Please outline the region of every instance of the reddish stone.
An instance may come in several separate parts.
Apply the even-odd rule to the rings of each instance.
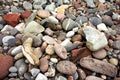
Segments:
[[[28,18],[31,14],[33,12],[29,11],[24,11],[21,13],[21,17],[24,19]]]
[[[101,2],[98,6],[98,10],[100,11],[104,11],[106,8],[106,6],[102,3]]]
[[[77,49],[75,49],[71,51],[72,55],[71,57],[72,57],[73,62],[79,61],[81,58],[86,57],[90,55],[91,55],[91,51],[85,47]]]
[[[20,17],[19,14],[6,14],[3,18],[9,25],[16,26],[19,22]]]
[[[0,58],[0,80],[2,80],[7,76],[9,72],[9,68],[13,65],[13,57],[9,56],[5,56],[2,58]]]
[[[81,5],[79,4],[83,1],[81,0],[77,0],[74,4],[74,6],[76,9],[80,7]]]

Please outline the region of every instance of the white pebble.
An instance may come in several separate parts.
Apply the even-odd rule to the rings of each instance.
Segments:
[[[108,32],[108,30],[105,24],[103,23],[97,25],[97,29],[100,31],[103,31]]]
[[[75,33],[74,31],[69,31],[66,35],[67,39],[68,38],[72,37]]]
[[[71,30],[75,32],[76,32],[80,29],[77,27],[76,27]]]
[[[36,78],[35,80],[48,80],[46,76],[41,73],[39,73]]]
[[[54,58],[50,58],[50,61],[54,63],[57,63],[58,61],[58,59]]]

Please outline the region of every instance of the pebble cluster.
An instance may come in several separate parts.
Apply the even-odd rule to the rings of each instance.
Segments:
[[[120,61],[119,63],[120,57],[120,0],[0,0],[0,80],[120,80]]]

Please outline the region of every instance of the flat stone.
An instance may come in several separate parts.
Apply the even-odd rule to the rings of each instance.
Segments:
[[[83,28],[83,31],[86,37],[87,42],[86,45],[91,51],[96,51],[100,49],[105,47],[108,43],[107,39],[104,33],[101,32],[96,29],[89,26],[87,26]]]
[[[16,47],[11,51],[11,55],[15,56],[16,55],[21,52],[22,52],[22,46],[21,45]]]
[[[54,16],[49,16],[48,19],[49,22],[56,24],[60,23],[59,22]]]
[[[57,70],[61,73],[69,75],[71,75],[75,73],[77,68],[75,64],[69,61],[60,61],[57,65]]]
[[[64,30],[68,31],[78,26],[76,22],[69,18],[68,18],[64,19],[64,20],[62,24]]]
[[[11,77],[15,77],[19,74],[15,73],[11,73],[7,76]]]
[[[44,27],[36,22],[34,21],[32,21],[29,23],[28,24],[24,30],[24,32],[36,33],[40,33],[44,31]]]
[[[111,17],[107,15],[104,15],[102,18],[102,22],[106,24],[106,25],[111,27],[114,23],[113,22]]]
[[[104,80],[104,79],[94,76],[87,76],[85,80]]]
[[[81,80],[85,80],[86,76],[86,75],[85,71],[81,69],[77,69],[78,74]]]
[[[107,53],[105,49],[101,49],[97,51],[92,53],[93,56],[98,59],[102,59],[106,57],[107,55]]]
[[[69,31],[68,33],[67,31],[66,37],[69,38],[73,36],[74,36],[75,32],[73,31]]]
[[[25,27],[25,23],[19,23],[19,24],[15,26],[15,30],[16,29],[22,33],[24,31]]]
[[[80,65],[83,67],[95,72],[107,75],[111,77],[115,77],[117,73],[117,67],[109,63],[102,61],[92,58],[85,57],[80,60]]]
[[[54,47],[54,49],[56,53],[60,58],[65,59],[67,58],[67,52],[65,48],[61,45],[59,44],[55,44]]]
[[[41,73],[39,73],[35,79],[36,80],[48,80],[48,78],[44,75]]]
[[[118,41],[114,41],[113,44],[113,48],[118,49],[120,49],[120,45],[118,44],[120,44],[120,40],[116,40]]]

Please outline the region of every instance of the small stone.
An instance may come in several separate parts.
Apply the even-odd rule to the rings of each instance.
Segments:
[[[106,53],[105,49],[100,49],[102,50],[99,50],[95,52],[92,53],[93,56],[98,59],[102,59],[106,57],[107,55],[107,51]]]
[[[63,14],[58,13],[56,16],[57,19],[61,21],[63,21],[66,16]]]
[[[102,18],[102,22],[106,24],[108,26],[112,26],[114,24],[111,17],[107,15],[104,15]]]
[[[73,42],[77,41],[81,41],[82,40],[82,36],[78,34],[76,35],[74,35],[71,40]]]
[[[20,15],[18,14],[6,14],[3,18],[7,23],[15,27],[19,22]]]
[[[38,22],[32,21],[29,23],[28,24],[24,30],[24,32],[36,33],[40,33],[44,31],[44,27],[37,23]]]
[[[88,7],[94,8],[95,7],[94,0],[89,1],[91,0],[85,0],[87,4]]]
[[[46,30],[44,31],[47,35],[52,36],[53,36],[53,32],[54,33],[50,28],[46,28]]]
[[[54,47],[54,49],[56,53],[60,58],[65,59],[67,58],[67,52],[65,48],[61,45],[59,44],[55,44]]]
[[[17,72],[17,68],[14,66],[13,66],[9,68],[9,72],[14,72],[12,73]]]
[[[108,30],[105,24],[103,23],[101,23],[97,25],[97,29],[100,31],[103,31],[108,32]]]
[[[16,55],[21,52],[22,52],[22,46],[21,45],[16,47],[11,51],[11,55],[15,56]]]
[[[6,55],[8,56],[5,56],[1,58],[0,59],[0,79],[3,80],[9,73],[9,69],[13,64],[13,57]]]
[[[9,45],[9,41],[10,39],[14,39],[15,41],[15,37],[13,36],[8,35],[8,36],[3,37],[2,40],[3,45],[9,46],[7,45]]]
[[[68,6],[69,5],[62,5],[58,7],[54,10],[58,13],[63,14],[64,14],[66,8],[67,10]]]
[[[69,75],[71,75],[75,73],[77,68],[75,64],[69,61],[60,61],[57,65],[57,70],[61,73]]]
[[[66,37],[69,38],[73,36],[74,36],[75,32],[73,31],[69,31],[68,33],[67,31]]]
[[[88,22],[88,18],[84,16],[78,16],[76,19],[76,21],[80,24],[82,24]]]
[[[85,80],[86,76],[86,73],[81,69],[77,69],[77,71],[81,80]]]
[[[32,68],[30,71],[33,77],[36,77],[39,72],[40,72],[40,70],[36,68]]]
[[[45,51],[48,55],[53,55],[54,53],[54,46],[52,45],[48,45]]]
[[[39,65],[40,68],[41,73],[42,72],[46,72],[48,68],[48,61],[46,57],[42,58],[40,60],[40,67]]]
[[[49,22],[56,24],[60,23],[59,22],[54,16],[49,16],[48,19]]]
[[[87,76],[85,80],[104,80],[104,79],[94,76]]]
[[[32,10],[32,4],[30,2],[24,1],[23,4],[24,9],[27,10]]]
[[[51,37],[46,35],[47,36],[43,36],[42,38],[44,42],[45,41],[47,43],[53,45],[51,44],[56,44],[57,43],[54,38]]]
[[[17,75],[17,73],[11,73],[7,76],[12,77],[16,77]]]
[[[15,6],[11,6],[11,12],[14,13],[18,13],[19,11],[17,7]]]
[[[117,66],[118,64],[118,59],[114,58],[110,58],[109,62],[112,64]]]
[[[57,63],[58,61],[58,59],[56,58],[50,58],[50,61],[54,63]]]
[[[113,44],[113,48],[118,49],[120,49],[120,45],[118,44],[120,44],[120,40],[116,40],[118,41],[114,41]]]
[[[35,56],[36,54],[38,57],[38,58],[42,57],[43,54],[40,47],[38,47],[34,49]]]
[[[25,23],[19,23],[19,24],[15,26],[15,30],[16,29],[21,32],[23,32],[23,31],[25,28]]]
[[[108,43],[107,39],[104,33],[101,32],[96,29],[89,26],[87,26],[83,28],[83,31],[86,37],[87,42],[86,45],[91,51],[96,51],[100,49],[105,47]]]
[[[21,13],[21,17],[24,19],[26,19],[33,13],[31,11],[24,11]]]
[[[55,10],[55,3],[51,3],[51,4],[46,6],[45,9],[46,10],[50,11],[51,12]]]
[[[35,79],[36,80],[48,80],[46,76],[41,73],[39,73]]]
[[[68,18],[64,20],[62,24],[64,30],[68,31],[78,26],[76,22],[69,18]]]
[[[18,71],[18,73],[20,76],[24,75],[24,74],[27,70],[28,67],[26,63],[25,64],[25,59],[20,59],[16,61],[15,64],[14,64]]]
[[[44,18],[48,18],[50,15],[49,11],[45,10],[38,10],[38,12],[37,13],[39,17]]]
[[[96,17],[90,17],[89,20],[92,24],[96,26],[101,23],[102,23],[102,20],[100,18]]]
[[[49,70],[45,73],[45,76],[50,77],[54,77],[55,75],[55,71],[56,73],[55,67],[51,66],[47,69]]]
[[[117,73],[117,67],[107,62],[101,61],[93,58],[85,57],[80,60],[80,65],[83,67],[95,72],[107,75],[111,77],[115,77]]]

